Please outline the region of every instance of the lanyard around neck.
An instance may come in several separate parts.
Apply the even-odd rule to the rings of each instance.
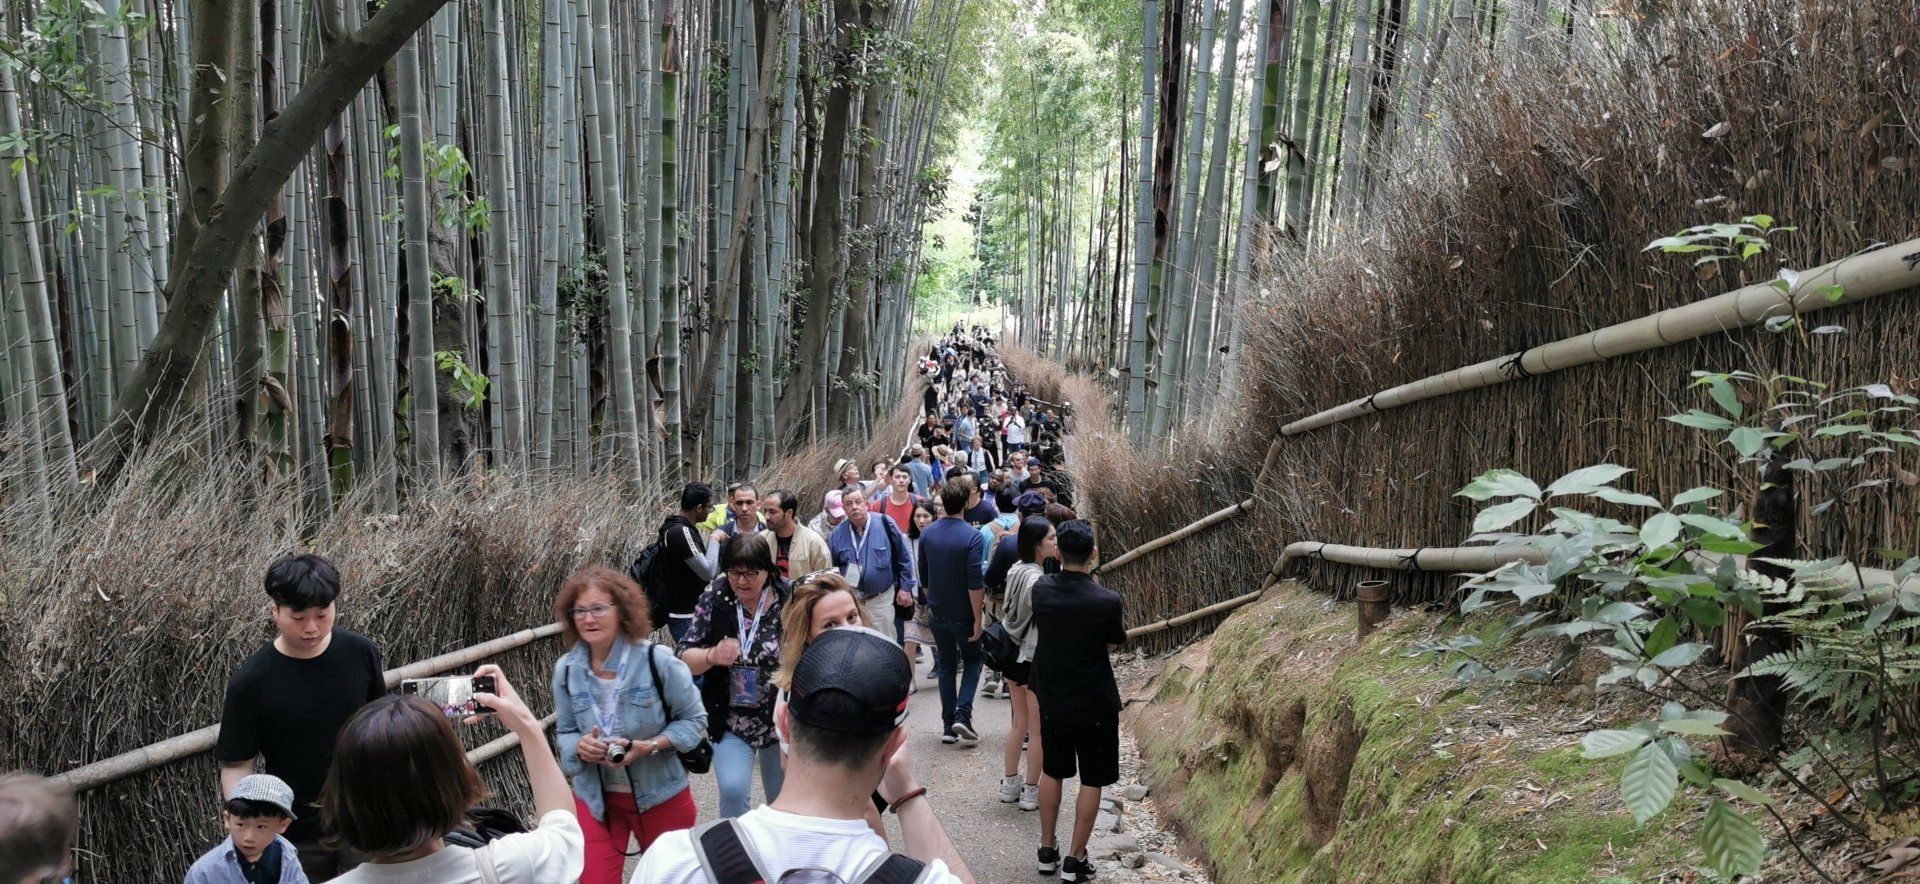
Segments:
[[[755,638],[761,626],[762,619],[769,605],[773,589],[770,585],[762,588],[755,614],[751,622],[747,620],[743,608],[736,602],[736,616],[739,621],[740,653],[742,660],[749,656]]]
[[[600,706],[599,690],[589,690],[589,696],[604,736],[614,733],[617,723],[617,714],[611,714]],[[616,690],[624,681],[624,673],[633,644],[624,639],[620,639],[621,649],[617,665],[613,668],[614,674],[612,682]],[[589,649],[589,659],[590,677],[599,681],[599,676],[592,672],[591,652]]]

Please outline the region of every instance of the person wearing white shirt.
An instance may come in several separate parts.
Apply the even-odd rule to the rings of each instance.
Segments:
[[[916,868],[924,867],[929,884],[971,884],[975,880],[948,837],[911,770],[904,724],[911,683],[910,663],[898,647],[873,629],[859,627],[828,630],[811,644],[791,672],[791,699],[776,705],[776,727],[786,759],[786,783],[775,801],[732,820],[717,820],[691,830],[663,834],[644,855],[629,884],[704,884],[709,880],[702,855],[713,861],[715,836],[731,832],[739,848],[769,883],[795,871],[818,870],[850,882],[891,857],[888,845],[864,820],[876,793],[900,819],[904,856]]]
[[[584,865],[584,834],[575,814],[573,793],[549,745],[541,720],[529,711],[498,666],[489,664],[476,669],[475,676],[493,676],[496,693],[475,692],[474,698],[520,739],[538,823],[533,831],[499,837],[478,850],[446,844],[445,834],[464,825],[464,813],[483,798],[484,788],[442,708],[415,694],[390,694],[363,707],[342,727],[321,799],[324,827],[348,846],[371,857],[370,861],[332,880],[341,884],[546,884],[579,879]]]

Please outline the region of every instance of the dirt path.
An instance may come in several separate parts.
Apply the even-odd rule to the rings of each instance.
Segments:
[[[912,698],[909,721],[916,768],[946,828],[980,884],[1023,884],[1058,880],[1037,875],[1034,864],[1039,838],[1039,815],[999,801],[997,785],[1001,772],[1001,752],[1010,723],[1009,701],[982,697],[975,699],[975,724],[982,738],[978,747],[966,748],[940,743],[940,702],[931,679],[924,679],[925,687]],[[1148,801],[1128,801],[1121,793],[1134,783],[1139,762],[1130,738],[1123,734],[1122,782],[1109,791],[1119,808],[1119,832],[1095,832],[1096,882],[1206,881],[1195,863],[1178,855],[1171,836],[1159,828]],[[693,787],[702,820],[714,818],[718,796],[712,775],[693,777]],[[1058,834],[1063,847],[1070,838],[1073,813],[1070,800],[1062,810]],[[902,843],[889,815],[892,844]],[[754,804],[763,801],[756,778]],[[1070,798],[1078,784],[1069,781],[1066,792]],[[1102,859],[1102,846],[1114,852]]]

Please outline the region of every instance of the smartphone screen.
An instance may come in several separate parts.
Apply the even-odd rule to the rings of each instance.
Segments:
[[[495,682],[492,676],[446,676],[403,680],[401,687],[401,694],[416,694],[439,706],[448,718],[459,718],[492,712],[492,708],[484,706],[474,697],[478,693],[495,693]]]

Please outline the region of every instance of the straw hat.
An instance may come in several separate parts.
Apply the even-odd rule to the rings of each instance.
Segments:
[[[954,451],[949,446],[943,445],[937,445],[933,447],[933,452],[936,458],[942,461],[947,461],[953,459]]]

